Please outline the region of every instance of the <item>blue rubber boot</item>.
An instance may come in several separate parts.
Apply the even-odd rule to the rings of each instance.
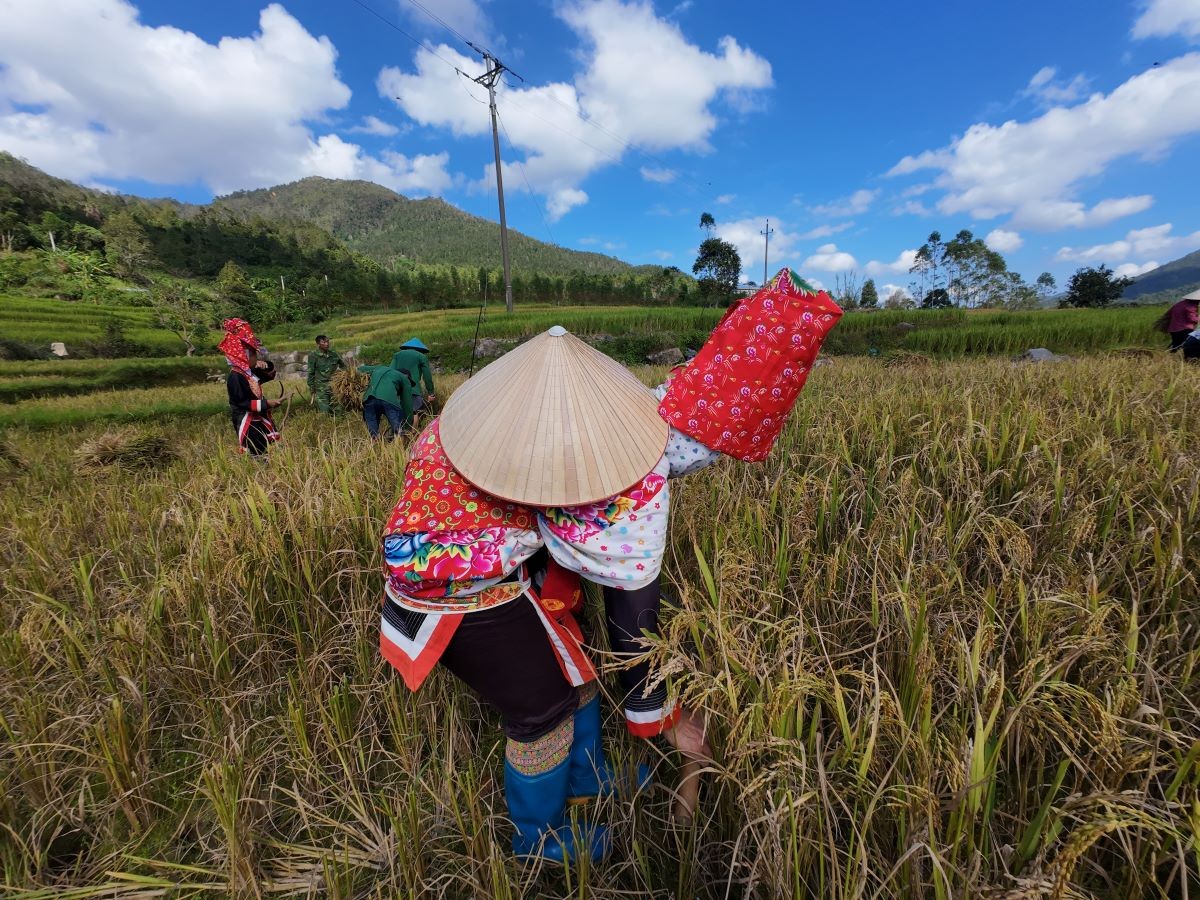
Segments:
[[[534,775],[522,774],[506,760],[505,767],[505,794],[510,817],[516,828],[513,840],[513,851],[518,858],[527,859],[540,858],[557,862],[574,862],[581,852],[597,862],[607,854],[610,842],[607,827],[600,825],[590,825],[576,831],[566,822],[566,796],[570,762],[566,760],[548,771]]]
[[[575,802],[613,793],[615,789],[615,779],[605,756],[602,745],[600,699],[598,694],[574,713],[574,732],[569,759],[569,774],[567,794],[571,801]]]

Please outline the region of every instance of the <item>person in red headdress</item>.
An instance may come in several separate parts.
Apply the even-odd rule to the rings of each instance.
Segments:
[[[232,368],[226,379],[232,425],[237,436],[239,451],[264,460],[269,444],[279,439],[280,435],[270,416],[270,410],[279,406],[284,400],[264,398],[261,384],[275,378],[275,367],[270,361],[259,356],[264,347],[247,321],[237,318],[224,320],[223,327],[226,334],[218,346]]]

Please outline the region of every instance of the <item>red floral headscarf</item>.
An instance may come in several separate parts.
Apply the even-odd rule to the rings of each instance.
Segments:
[[[250,370],[247,349],[262,350],[263,343],[258,339],[249,323],[239,318],[229,318],[222,323],[225,335],[217,348],[223,353],[232,368],[249,376]]]

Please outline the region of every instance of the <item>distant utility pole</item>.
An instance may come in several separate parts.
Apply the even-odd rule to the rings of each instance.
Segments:
[[[473,81],[487,88],[489,93],[499,207],[506,312],[511,314],[513,310],[513,303],[508,242],[498,130],[498,119],[495,90],[495,86],[504,72],[508,71],[520,80],[521,77],[504,65],[501,61],[488,51],[468,42],[469,46],[483,57],[487,70]]]
[[[769,227],[769,217],[766,221],[765,229],[760,233],[764,235],[764,272],[762,284],[764,287],[768,282],[768,267],[769,245],[769,239],[774,230]]]

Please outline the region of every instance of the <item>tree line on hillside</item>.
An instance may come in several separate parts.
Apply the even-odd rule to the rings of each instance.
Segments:
[[[908,308],[938,309],[947,308],[1030,310],[1044,307],[1052,299],[1058,284],[1051,273],[1043,271],[1031,285],[1009,267],[1003,255],[965,228],[947,242],[934,230],[917,251],[909,271],[914,277],[910,293],[896,288],[885,298],[880,298],[874,279],[860,280],[854,271],[837,274],[832,295],[843,309]],[[717,223],[711,213],[703,212],[698,225],[706,236],[701,242],[693,268],[700,296],[716,301],[727,300],[737,291],[742,262],[734,244],[713,235]],[[1060,307],[1104,307],[1116,303],[1132,279],[1117,276],[1103,265],[1079,269],[1071,278],[1063,295],[1057,302]]]
[[[212,207],[235,212],[242,217],[259,216],[274,220],[305,221],[325,229],[350,247],[389,268],[397,261],[455,265],[471,269],[494,266],[499,242],[498,224],[469,214],[437,198],[410,199],[379,185],[361,181],[338,181],[312,176],[295,182],[266,189],[238,192],[215,199]],[[509,229],[510,258],[515,272],[570,276],[577,273],[627,275],[635,268],[613,256],[561,247]]]
[[[908,272],[914,277],[907,292],[896,288],[887,298],[880,298],[874,279],[859,280],[855,272],[839,274],[833,293],[836,299],[845,309],[895,308],[945,308],[1027,310],[1043,308],[1054,300],[1058,285],[1051,272],[1042,272],[1031,284],[1009,266],[1002,253],[993,249],[969,230],[963,228],[951,240],[943,240],[939,231],[933,231],[917,251]],[[1132,279],[1116,276],[1111,269],[1101,266],[1080,268],[1070,277],[1065,291],[1056,302],[1060,308],[1081,307],[1096,308],[1115,304]]]
[[[206,331],[228,315],[238,315],[263,328],[292,321],[319,322],[338,312],[369,308],[432,308],[476,305],[485,296],[504,296],[499,268],[423,263],[395,257],[388,266],[352,249],[326,231],[310,223],[243,215],[225,207],[191,207],[171,201],[151,201],[94,192],[48,176],[0,153],[0,290],[104,304],[119,303],[153,307],[156,323],[178,335],[190,354]],[[513,278],[514,293],[521,302],[588,304],[621,303],[688,303],[700,300],[693,281],[676,268],[627,269],[623,272],[553,274],[517,269]]]

